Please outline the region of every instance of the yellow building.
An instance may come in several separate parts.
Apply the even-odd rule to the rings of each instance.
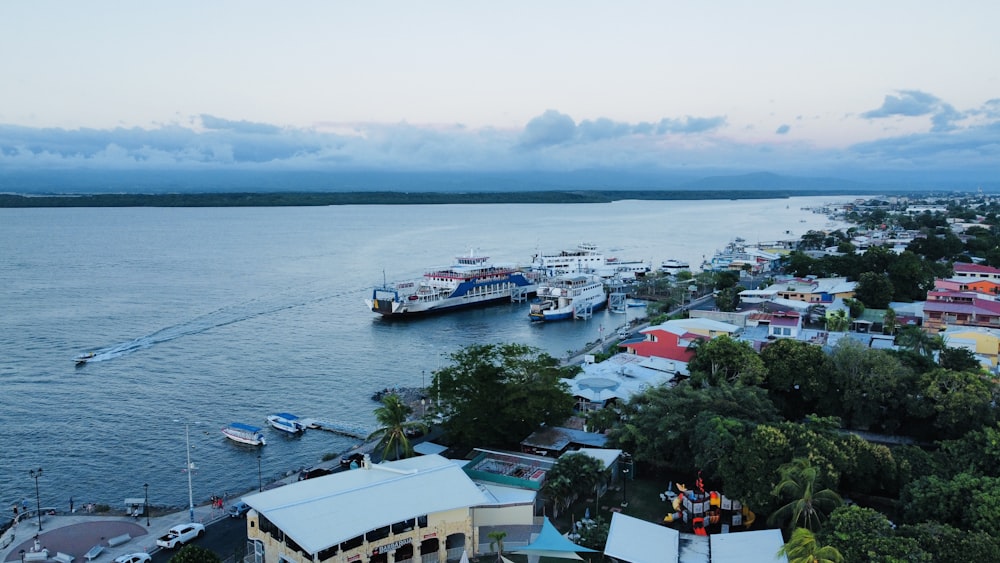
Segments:
[[[361,468],[307,480],[248,496],[243,499],[252,509],[247,515],[248,561],[254,563],[382,563],[458,561],[464,552],[473,557],[481,540],[474,526],[532,524],[534,492],[521,491],[520,496],[499,499],[488,487],[477,484],[454,462],[436,454],[377,464],[365,463]]]

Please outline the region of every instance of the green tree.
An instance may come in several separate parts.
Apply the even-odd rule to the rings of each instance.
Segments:
[[[910,538],[898,537],[893,530],[893,524],[882,514],[874,510],[853,505],[841,507],[834,511],[819,536],[819,540],[837,549],[848,562],[898,563],[903,561],[910,562],[929,562],[933,561],[927,553],[922,550],[917,542]]]
[[[426,426],[418,421],[409,421],[408,417],[412,413],[412,409],[402,401],[397,394],[387,394],[382,399],[382,405],[373,411],[380,427],[368,436],[368,440],[379,439],[379,444],[382,448],[383,459],[389,459],[389,452],[393,453],[392,459],[399,459],[413,456],[413,449],[407,434],[408,429],[418,429],[426,431]]]
[[[940,438],[957,438],[972,430],[978,429],[996,420],[996,414],[993,402],[996,386],[977,373],[959,372],[942,369],[936,369],[921,375],[919,382],[922,400],[918,412],[928,414]]]
[[[765,369],[762,361],[750,343],[735,340],[727,335],[721,335],[705,342],[696,348],[694,357],[687,364],[692,376],[691,381],[696,384],[719,385],[723,383],[741,383],[747,385],[756,385],[764,381]]]
[[[897,328],[897,316],[895,310],[889,306],[885,311],[882,324],[884,334],[894,335]]]
[[[855,297],[867,307],[874,309],[883,309],[887,308],[892,299],[894,293],[894,289],[891,281],[885,273],[866,272],[861,274],[855,289]]]
[[[813,531],[819,530],[825,516],[843,504],[840,497],[834,490],[827,488],[817,490],[819,471],[805,458],[795,458],[789,463],[782,466],[779,470],[782,479],[774,488],[773,495],[792,499],[774,512],[768,520],[768,524],[787,521],[791,527],[803,527]]]
[[[604,478],[604,468],[602,462],[584,453],[571,453],[559,457],[546,476],[546,480],[554,479],[560,482],[557,496],[568,503],[581,494],[590,494]],[[568,483],[569,491],[562,489]]]
[[[715,302],[716,306],[720,311],[729,312],[736,311],[740,302],[740,293],[744,288],[740,286],[732,286],[719,290],[715,297]]]
[[[846,310],[841,309],[828,312],[826,317],[827,329],[832,332],[846,332],[850,325],[850,319]]]
[[[443,429],[452,440],[461,445],[472,446],[514,447],[523,438],[543,424],[554,425],[563,422],[572,412],[574,401],[562,377],[571,377],[578,368],[560,368],[558,360],[532,347],[518,344],[468,345],[451,355],[452,364],[435,372],[433,384],[445,406]]]
[[[633,396],[622,408],[623,422],[607,432],[610,445],[631,452],[636,461],[670,469],[683,473],[693,473],[702,468],[711,473],[717,469],[713,467],[696,467],[694,460],[701,449],[693,437],[700,421],[718,416],[752,422],[775,422],[778,414],[763,390],[757,387],[725,385],[698,389],[685,380],[674,387],[660,386],[650,388]]]
[[[788,339],[780,339],[762,349],[760,357],[764,365],[766,376],[763,385],[776,405],[785,415],[786,419],[797,420],[802,418],[807,414],[815,411],[818,400],[829,392],[833,367],[827,354],[819,347],[803,341]]]
[[[906,349],[928,358],[932,358],[934,354],[940,347],[940,341],[919,327],[913,326],[902,329],[897,340],[898,345]]]
[[[210,550],[193,544],[189,544],[184,546],[179,550],[169,559],[170,563],[221,563],[219,556]]]
[[[490,547],[491,551],[496,545],[497,558],[497,562],[500,563],[503,561],[503,556],[504,540],[507,535],[506,531],[496,530],[490,532],[487,534],[490,540]]]
[[[866,430],[874,428],[879,430],[892,432],[901,424],[904,417],[907,392],[914,377],[912,371],[905,367],[892,352],[870,349],[851,339],[841,339],[831,353],[830,360],[833,367],[831,391],[819,401],[822,413],[840,415],[848,427]]]
[[[898,528],[897,537],[912,539],[936,563],[958,563],[1000,561],[1000,539],[987,533],[962,530],[949,525],[936,522],[923,522],[918,524],[904,525]]]
[[[805,528],[796,528],[792,533],[790,539],[778,552],[778,556],[785,555],[790,563],[839,563],[843,562],[843,557],[835,547],[819,545],[813,532]]]
[[[966,348],[962,348],[946,346],[939,352],[938,361],[942,368],[953,371],[977,371],[981,369],[981,365],[974,352]]]

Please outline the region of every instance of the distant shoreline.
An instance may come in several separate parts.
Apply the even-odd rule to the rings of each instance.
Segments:
[[[245,192],[134,194],[123,193],[70,195],[62,194],[0,194],[0,208],[111,207],[268,207],[291,206],[374,205],[507,204],[547,204],[606,203],[623,200],[693,200],[784,199],[792,197],[823,196],[878,195],[879,191],[859,190],[783,190],[621,190],[533,191],[465,193],[368,191],[364,192]]]

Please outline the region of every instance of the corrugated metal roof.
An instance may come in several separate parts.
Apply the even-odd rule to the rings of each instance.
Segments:
[[[677,563],[679,556],[679,533],[673,529],[619,513],[613,513],[604,550],[606,556],[631,563]]]
[[[371,530],[426,514],[487,503],[488,499],[475,483],[454,463],[438,455],[429,455],[373,465],[370,469],[357,469],[307,480],[244,497],[244,501],[278,527],[307,552],[315,553]]]

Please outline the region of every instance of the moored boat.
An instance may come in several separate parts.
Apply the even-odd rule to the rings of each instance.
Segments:
[[[623,259],[613,256],[607,256],[601,252],[596,244],[584,242],[578,245],[576,249],[564,250],[553,253],[544,253],[536,254],[533,258],[533,269],[544,273],[549,276],[572,273],[588,273],[597,275],[605,279],[619,278],[629,280],[644,276],[652,270],[650,264],[641,260]]]
[[[529,316],[532,321],[552,321],[588,317],[595,311],[604,307],[607,303],[607,296],[600,278],[590,274],[564,274],[551,279],[539,286],[536,299],[531,302]]]
[[[306,425],[301,422],[298,416],[287,413],[276,413],[266,417],[266,420],[269,425],[278,430],[293,434],[298,434],[305,431]]]
[[[365,300],[366,306],[373,312],[386,316],[407,316],[441,312],[454,309],[486,305],[503,301],[521,300],[536,292],[538,275],[509,264],[490,263],[489,257],[472,255],[456,257],[456,264],[426,273],[421,279],[388,283],[374,289],[371,298]]]
[[[262,429],[258,427],[237,422],[233,422],[222,428],[223,435],[232,440],[241,443],[251,445],[266,445],[266,441]]]

